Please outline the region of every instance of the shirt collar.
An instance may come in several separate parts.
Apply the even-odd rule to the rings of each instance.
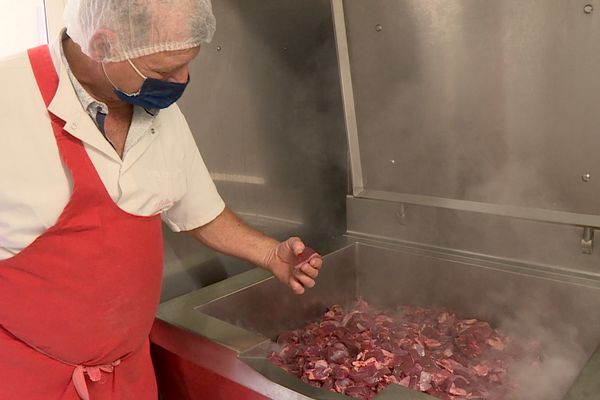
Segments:
[[[95,117],[95,113],[100,109],[105,114],[109,113],[106,104],[95,99],[86,91],[74,75],[65,57],[63,46],[63,41],[67,38],[66,29],[63,29],[59,37],[60,39],[60,44],[58,47],[60,51],[61,62],[65,67],[68,77],[83,108],[83,109],[88,111],[88,113],[93,113],[92,117]]]
[[[85,143],[96,148],[117,161],[122,162],[112,147],[99,130],[94,121],[99,108],[103,113],[108,114],[108,109],[105,103],[100,102],[93,98],[80,84],[72,72],[64,55],[62,43],[67,31],[63,29],[56,40],[50,46],[53,62],[59,77],[59,82],[56,94],[48,107],[49,111],[66,122],[65,130]],[[160,110],[156,109],[146,110],[135,105],[133,118],[137,116],[136,120],[132,120],[132,126],[138,126],[144,133],[154,121]]]
[[[67,63],[63,61],[62,56],[62,33],[50,46],[51,53],[55,69],[59,77],[58,87],[54,97],[47,109],[65,122],[65,130],[85,143],[98,149],[116,160],[120,160],[118,156],[100,132],[80,100],[71,81],[67,68]]]

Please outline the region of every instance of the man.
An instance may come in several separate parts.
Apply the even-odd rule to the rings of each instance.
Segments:
[[[70,0],[65,11],[66,30],[50,50],[43,46],[0,63],[3,94],[0,98],[1,143],[0,150],[1,191],[0,198],[0,400],[156,399],[157,394],[148,348],[148,336],[159,299],[162,264],[161,217],[174,231],[183,231],[212,248],[247,260],[270,271],[299,295],[314,285],[323,261],[318,255],[298,264],[297,257],[306,248],[298,237],[280,243],[244,225],[224,204],[212,183],[183,116],[175,104],[189,80],[188,65],[199,52],[201,43],[211,40],[215,25],[209,0]]]

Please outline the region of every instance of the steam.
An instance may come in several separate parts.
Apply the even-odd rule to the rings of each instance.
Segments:
[[[581,336],[578,329],[574,326],[563,323],[557,318],[553,327],[545,326],[539,317],[545,310],[540,308],[535,314],[529,310],[522,310],[516,318],[503,320],[500,325],[499,330],[516,340],[532,341],[540,346],[526,348],[521,359],[512,365],[509,373],[515,385],[514,400],[558,400],[562,399],[584,365],[589,356],[579,341]]]
[[[524,363],[513,366],[512,373],[516,383],[515,400],[559,400],[563,398],[566,392],[577,376],[577,372],[581,367],[584,360],[585,362],[585,355],[581,353],[581,349],[576,349],[576,353],[557,352],[553,349],[550,354],[546,354],[540,365],[533,367]]]

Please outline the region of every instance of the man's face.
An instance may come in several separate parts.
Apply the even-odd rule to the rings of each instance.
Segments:
[[[190,49],[162,52],[136,58],[131,60],[141,73],[147,77],[171,82],[182,83],[187,82],[189,75],[189,64],[199,53],[201,47],[195,47]],[[143,78],[137,74],[127,61],[108,63],[105,66],[107,73],[118,88],[127,93],[134,93],[139,90],[143,82]]]

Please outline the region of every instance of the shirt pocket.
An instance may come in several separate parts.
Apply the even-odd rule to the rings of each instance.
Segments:
[[[187,187],[185,175],[182,171],[162,171],[150,170],[148,173],[148,178],[149,184],[153,189],[154,194],[153,199],[154,203],[155,213],[161,213],[166,211],[170,208],[183,197],[186,191]]]

